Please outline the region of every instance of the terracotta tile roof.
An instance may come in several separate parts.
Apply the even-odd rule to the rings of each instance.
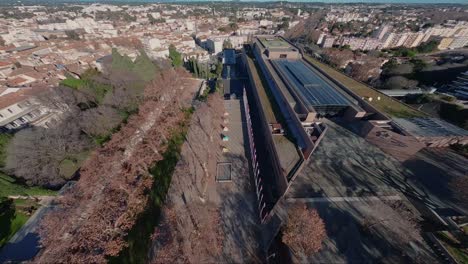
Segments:
[[[12,93],[7,94],[3,96],[0,96],[0,109],[2,109],[9,106],[27,99],[31,97],[32,96],[37,95],[51,88],[49,88],[42,86],[41,87],[27,88],[21,88],[19,91]]]
[[[12,76],[12,77],[17,75],[24,74],[29,72],[34,71],[34,68],[30,66],[23,65],[21,68],[16,68],[18,69],[13,70],[13,72],[11,72],[10,76]]]
[[[0,67],[3,67],[8,66],[14,64],[10,61],[0,61]]]
[[[7,80],[7,85],[13,87],[19,86],[23,84],[24,82],[28,81],[27,79],[20,77],[15,77],[15,78]]]

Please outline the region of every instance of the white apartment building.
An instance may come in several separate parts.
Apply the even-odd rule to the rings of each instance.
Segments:
[[[403,46],[408,37],[407,33],[387,33],[382,40],[382,48],[392,48],[396,47]]]
[[[326,36],[323,40],[322,43],[322,47],[325,48],[329,48],[333,47],[335,41],[335,37],[330,36]]]
[[[208,39],[206,42],[206,46],[208,51],[214,54],[217,54],[222,51],[223,47],[224,40],[228,39],[227,38],[217,37],[218,38]]]
[[[44,41],[44,37],[40,34],[31,30],[32,29],[20,28],[9,28],[8,33],[9,34],[4,34],[0,35],[4,40],[7,45],[12,44],[16,46],[16,47],[24,45],[24,43],[26,43],[38,41]]]
[[[392,30],[392,26],[388,25],[382,25],[378,30],[373,33],[373,37],[374,37],[380,40],[389,32]]]
[[[152,50],[156,49],[161,48],[161,41],[157,38],[144,38],[142,42],[144,46],[145,50]]]
[[[19,94],[14,93],[3,96],[0,99],[0,130],[5,132],[18,130],[30,125],[34,126],[51,127],[58,119],[59,113],[50,110],[43,106],[32,96],[22,96]],[[22,93],[20,91],[16,93]]]
[[[211,53],[216,54],[220,53],[223,49],[223,45],[224,41],[228,40],[232,43],[233,47],[233,48],[237,48],[241,47],[244,42],[246,41],[247,37],[248,36],[217,36],[219,37],[210,38],[206,40],[206,44],[205,45],[207,50]]]
[[[441,39],[441,40],[438,46],[439,51],[440,50],[443,50],[448,49],[451,44],[452,43],[454,39],[452,38],[445,38]]]
[[[403,44],[403,46],[408,47],[416,47],[420,45],[425,35],[426,34],[418,32],[416,33],[408,33],[405,41]]]
[[[353,21],[361,21],[365,22],[369,20],[369,17],[362,16],[358,13],[355,13],[351,12],[349,13],[330,13],[325,17],[326,21],[348,22]]]
[[[344,37],[341,42],[341,46],[344,46],[348,45],[351,50],[361,50],[364,45],[366,41],[366,39],[362,38],[348,37]]]
[[[464,36],[468,36],[468,23],[463,21],[459,22],[455,24],[445,25],[440,25],[433,27],[429,28],[424,31],[425,35],[423,42],[427,41],[431,36],[436,36],[448,38],[455,37]]]
[[[375,50],[380,48],[381,44],[380,40],[379,40],[375,38],[367,38],[363,46],[362,45],[362,50]]]
[[[468,46],[468,36],[461,36],[459,37],[455,37],[448,47],[450,49],[454,49],[461,48],[467,46]]]

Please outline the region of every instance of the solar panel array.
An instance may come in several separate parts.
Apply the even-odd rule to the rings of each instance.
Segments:
[[[313,71],[301,60],[273,60],[272,62],[279,71],[286,77],[289,84],[294,91],[298,94],[309,109],[312,108],[320,114],[335,114],[352,104],[345,96],[336,90],[333,86],[326,82],[323,78]]]
[[[226,49],[223,51],[224,63],[227,64],[234,64],[236,63],[235,50],[233,49]]]
[[[468,131],[451,124],[440,119],[434,118],[394,118],[395,122],[411,133],[418,136],[434,137],[449,136],[468,136]]]

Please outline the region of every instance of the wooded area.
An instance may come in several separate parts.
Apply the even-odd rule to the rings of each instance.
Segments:
[[[143,51],[133,63],[129,57],[120,55],[117,50],[113,50],[112,61],[106,74],[90,69],[83,74],[80,79],[69,78],[63,81],[61,86],[53,88],[38,96],[38,99],[44,107],[54,112],[60,113],[60,119],[55,121],[49,128],[39,127],[33,127],[22,130],[15,134],[6,149],[5,158],[5,171],[23,180],[29,185],[36,185],[57,188],[73,177],[76,171],[92,150],[108,141],[113,133],[119,130],[121,124],[126,121],[129,115],[137,110],[143,96],[144,85],[155,77],[157,66],[153,64]]]
[[[108,256],[117,256],[126,245],[125,237],[134,225],[138,215],[144,211],[149,199],[148,194],[154,179],[150,177],[149,168],[157,161],[163,159],[163,154],[167,146],[167,140],[183,119],[183,102],[191,101],[192,96],[190,87],[194,83],[186,77],[191,76],[181,68],[175,69],[170,68],[160,71],[155,78],[144,88],[142,100],[137,114],[131,116],[126,124],[102,147],[93,152],[80,169],[80,179],[72,189],[57,201],[58,205],[55,212],[46,216],[43,222],[41,234],[41,243],[46,248],[37,261],[42,262],[105,262]]]

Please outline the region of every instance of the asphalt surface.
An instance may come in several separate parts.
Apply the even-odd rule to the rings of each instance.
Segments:
[[[17,233],[11,238],[9,242],[0,249],[0,263],[11,262],[15,263],[18,262],[31,260],[33,258],[37,255],[41,248],[39,243],[40,239],[38,232],[42,218],[49,212],[54,209],[53,198],[55,197],[50,197],[50,198],[43,200],[43,205],[34,213]],[[58,195],[60,195],[74,184],[74,182],[69,182],[59,191]]]

